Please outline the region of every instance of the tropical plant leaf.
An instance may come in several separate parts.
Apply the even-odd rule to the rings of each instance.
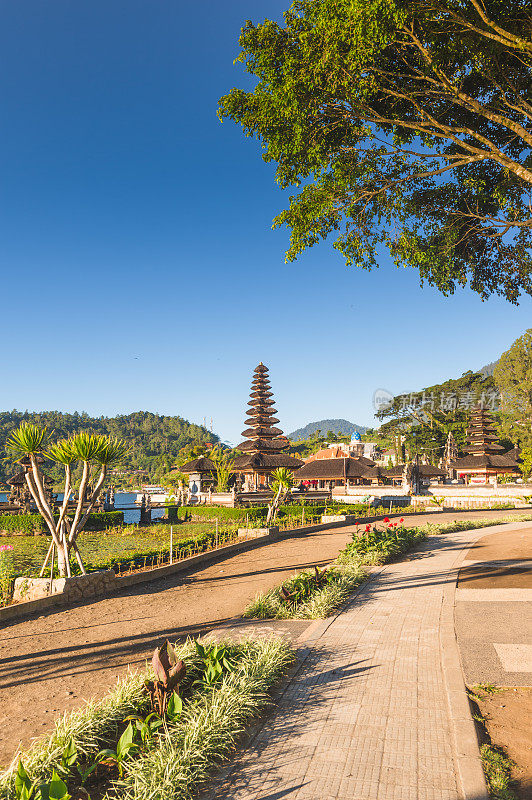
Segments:
[[[19,460],[25,456],[36,455],[43,453],[48,443],[51,434],[46,427],[44,427],[30,423],[22,423],[19,428],[11,433],[6,442],[5,449],[9,457],[15,460]]]

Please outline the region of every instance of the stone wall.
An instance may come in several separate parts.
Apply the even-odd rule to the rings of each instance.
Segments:
[[[118,588],[120,583],[112,569],[69,578],[44,578],[20,577],[15,579],[13,599],[16,602],[35,600],[60,594],[65,603],[77,602],[104,594]]]

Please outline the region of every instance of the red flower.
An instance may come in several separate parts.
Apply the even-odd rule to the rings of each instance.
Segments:
[[[391,520],[387,517],[385,517],[383,521],[386,523],[389,523],[390,521]]]
[[[399,522],[402,523],[404,522],[404,518],[400,518]]]
[[[389,523],[388,528],[393,528],[393,524],[390,524]]]
[[[397,524],[399,523],[394,523],[393,527],[397,527]]]
[[[366,525],[365,530],[367,532],[371,531],[370,530],[370,525]]]

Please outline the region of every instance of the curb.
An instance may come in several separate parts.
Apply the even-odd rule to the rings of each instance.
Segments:
[[[456,590],[459,571],[467,553],[475,542],[487,535],[515,529],[519,527],[531,527],[529,523],[510,523],[478,529],[478,535],[467,544],[458,554],[448,572],[443,594],[439,633],[442,668],[450,722],[453,735],[453,755],[463,800],[489,800],[489,794],[481,759],[477,734],[469,703],[459,649],[456,638],[454,616]]]

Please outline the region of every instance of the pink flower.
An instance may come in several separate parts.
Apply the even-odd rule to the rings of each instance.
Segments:
[[[14,549],[13,545],[1,545],[0,547],[0,551],[13,551]]]

